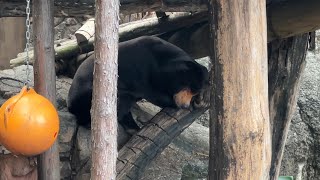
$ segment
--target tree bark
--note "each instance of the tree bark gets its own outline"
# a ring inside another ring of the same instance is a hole
[[[278,180],[284,148],[289,128],[293,113],[296,108],[297,99],[302,73],[305,67],[306,62],[305,60],[308,42],[308,33],[303,35],[298,36],[279,41],[275,41],[269,44],[269,96],[270,120],[272,132],[272,165],[270,171],[270,180]]]
[[[210,120],[210,148],[209,171],[209,179],[223,180],[246,179],[268,179],[271,160],[271,144],[269,118],[268,103],[267,54],[267,36],[265,0],[260,1],[252,0],[238,1],[210,0],[210,6],[213,17],[211,17],[212,41],[214,47],[212,56],[214,68],[211,75],[213,86],[211,97]]]
[[[34,0],[34,4],[37,4],[33,7],[34,13],[33,18],[34,46],[35,46],[34,51],[35,58],[34,69],[34,86],[36,91],[48,99],[54,104],[56,104],[56,80],[55,71],[53,67],[55,66],[54,55],[54,50],[53,46],[54,42],[53,14],[53,0]],[[55,180],[60,179],[60,169],[59,158],[58,141],[57,139],[50,149],[45,152],[38,157],[38,179],[43,180]]]
[[[95,53],[94,73],[93,84],[93,95],[91,112],[92,116],[91,128],[92,132],[92,144],[91,142],[92,152],[91,179],[93,180],[106,179],[116,179],[117,145],[117,94],[118,60],[118,47],[119,15],[119,0],[111,0],[107,1],[103,0],[96,0],[96,16]]]

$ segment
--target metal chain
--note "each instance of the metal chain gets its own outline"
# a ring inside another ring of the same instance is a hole
[[[30,72],[29,65],[29,55],[30,39],[30,0],[26,0],[27,4],[26,9],[27,18],[26,19],[26,45],[25,50],[26,54],[26,58],[25,62],[27,67],[26,68],[26,78],[25,85],[26,85],[28,89],[29,87],[29,76]]]

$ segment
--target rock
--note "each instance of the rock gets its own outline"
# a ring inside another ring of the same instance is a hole
[[[207,177],[208,162],[209,142],[209,133],[208,128],[201,125],[197,123],[193,123],[179,136],[158,156],[151,163],[147,168],[143,176],[138,179],[145,180],[151,180],[149,179],[158,180],[168,179],[173,180],[188,179],[192,177],[198,177],[193,179],[199,179]]]
[[[29,180],[33,180],[37,179],[37,168],[35,163],[36,159],[36,158],[17,157],[14,156],[10,154],[5,155],[1,154],[0,155],[0,180],[11,180],[20,179]]]
[[[196,63],[197,62],[202,65],[206,67],[208,71],[210,71],[212,67],[212,64],[210,59],[207,55],[207,57],[203,57],[203,58],[196,59]]]
[[[2,99],[0,96],[0,107],[6,100],[7,99]]]
[[[71,166],[69,161],[60,161],[60,178],[62,179],[66,179],[64,180],[70,179],[71,175]]]
[[[66,19],[59,18],[55,18],[55,25],[54,29],[55,33],[55,40],[63,39],[65,38],[69,38],[73,39],[75,38],[73,34],[74,34],[76,30],[78,30],[82,25],[80,21],[79,23],[76,19],[72,18],[64,18]],[[79,20],[81,19],[79,18],[78,18]],[[85,19],[81,20],[84,21],[84,20]]]
[[[196,122],[195,122],[189,126],[185,131],[181,133],[178,137],[174,139],[172,143],[178,147],[185,152],[192,154],[198,154],[206,156],[208,156],[209,148],[209,129]]]
[[[74,143],[74,137],[76,136],[76,132],[77,126],[75,116],[67,112],[59,112],[60,125],[59,140],[59,145],[60,159],[62,160],[64,159],[69,160],[70,158],[70,153]]]
[[[91,154],[91,132],[90,130],[83,127],[79,126],[77,134],[75,143],[75,147],[72,153],[72,169],[73,169],[77,172],[89,161]]]
[[[68,93],[70,87],[72,82],[72,78],[63,77],[59,77],[56,81],[56,106],[58,110],[60,110],[67,111],[66,107],[67,105],[66,101]],[[7,99],[16,94],[20,92],[21,88],[23,87],[23,83],[17,82],[19,81],[9,80],[6,79],[1,81],[5,83],[0,83],[0,103],[2,104],[4,100],[1,99],[4,98],[2,99]],[[0,77],[7,77],[19,80],[20,81],[25,82],[26,80],[26,67],[28,66],[22,65],[11,69],[0,71]],[[29,65],[30,71],[30,85],[32,88],[34,84],[33,73],[33,67]]]
[[[66,106],[67,108],[67,98],[68,94],[72,81],[72,79],[71,78],[63,77],[59,77],[56,82],[56,105],[58,110],[63,111],[67,111]]]
[[[82,174],[75,177],[74,180],[89,180],[91,178],[91,174],[89,173],[84,173],[86,174]]]
[[[209,110],[207,110],[207,111],[198,118],[197,118],[196,122],[206,127],[209,127]]]
[[[200,162],[200,164],[192,164],[188,163],[187,165],[183,166],[182,172],[182,176],[181,179],[186,180],[205,180],[207,179],[208,171],[208,167],[207,163],[204,163]]]
[[[14,80],[4,79],[0,82],[0,92],[1,98],[6,99],[7,99],[16,94],[19,93],[24,84],[23,84],[26,80],[26,67],[28,66],[22,65],[23,66],[15,67],[16,68],[0,71],[0,77],[6,77],[18,80],[24,82],[22,83]],[[30,70],[30,85],[33,86],[33,70],[32,66],[29,66]]]

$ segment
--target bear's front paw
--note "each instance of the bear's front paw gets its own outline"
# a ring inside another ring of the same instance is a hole
[[[207,89],[202,90],[198,95],[194,97],[193,106],[194,109],[205,108],[209,106],[210,104],[210,88],[205,88]]]

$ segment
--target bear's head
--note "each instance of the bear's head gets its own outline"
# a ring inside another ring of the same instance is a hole
[[[209,83],[208,78],[208,72],[206,68],[193,60],[186,61],[176,61],[172,62],[160,67],[156,76],[156,83],[157,89],[170,97],[172,101],[173,106],[180,108],[189,108],[194,97],[200,93]]]

